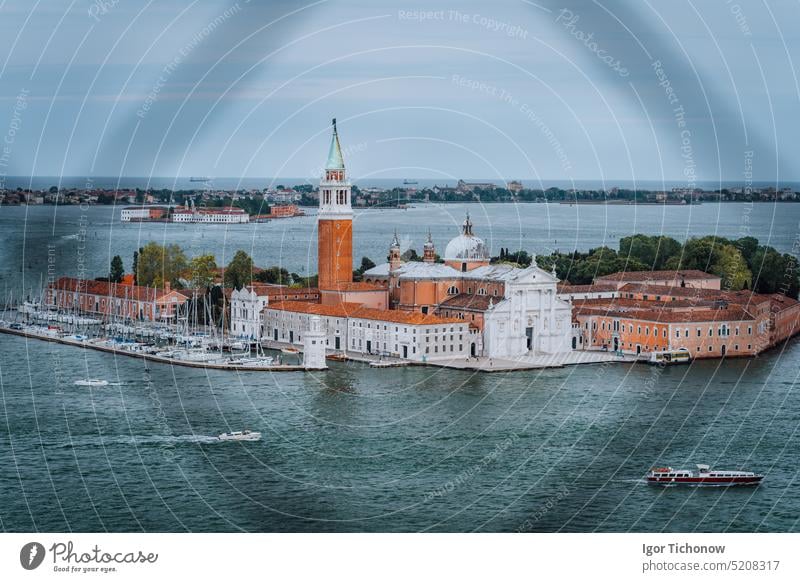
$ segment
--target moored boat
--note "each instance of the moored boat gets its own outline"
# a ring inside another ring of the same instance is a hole
[[[654,467],[646,474],[646,479],[649,484],[660,485],[692,485],[715,486],[750,485],[758,485],[763,479],[765,475],[747,471],[715,470],[704,464],[697,464],[697,470],[677,469],[670,467]]]
[[[674,350],[660,351],[651,352],[648,362],[651,364],[660,365],[664,365],[687,364],[691,362],[691,355],[689,349],[682,347]]]

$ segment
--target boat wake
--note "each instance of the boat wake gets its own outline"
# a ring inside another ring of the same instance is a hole
[[[148,446],[188,444],[214,444],[223,442],[217,436],[201,435],[137,435],[121,436],[116,435],[107,437],[91,436],[74,437],[70,440],[64,440],[44,442],[44,446],[52,446],[56,448],[74,448],[116,446],[123,445]]]

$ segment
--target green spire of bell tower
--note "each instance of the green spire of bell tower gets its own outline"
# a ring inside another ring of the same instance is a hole
[[[336,124],[336,119],[332,119],[333,133],[327,161],[325,169],[328,170],[343,170],[345,169],[343,157],[339,140]]]

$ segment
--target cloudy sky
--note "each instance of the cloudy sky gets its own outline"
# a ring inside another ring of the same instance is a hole
[[[745,180],[751,168],[754,181],[800,180],[796,142],[800,127],[800,85],[795,67],[800,63],[800,11],[796,0],[713,1],[597,0],[459,2],[340,0],[301,1],[271,0],[0,0],[0,132],[4,137],[0,169],[4,175],[316,177],[327,151],[330,118],[337,117],[348,167],[356,179],[392,177],[578,180],[655,180],[686,181]]]

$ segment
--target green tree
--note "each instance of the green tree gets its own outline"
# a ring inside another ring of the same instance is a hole
[[[187,269],[188,261],[180,246],[174,244],[163,246],[151,241],[140,249],[137,262],[137,281],[138,285],[161,287],[168,282],[173,286],[181,287],[180,279]]]
[[[754,258],[760,247],[758,239],[751,237],[744,237],[735,241],[735,245],[741,251],[743,256],[747,262],[750,270],[754,272]]]
[[[653,270],[662,270],[668,259],[679,254],[681,250],[681,244],[673,238],[664,236],[649,236],[641,234],[620,238],[619,255],[633,259],[647,266]]]
[[[217,265],[214,256],[210,254],[206,254],[192,258],[189,263],[190,277],[191,284],[194,288],[205,289],[211,286],[214,280]]]
[[[112,259],[110,264],[109,279],[112,282],[116,283],[120,283],[125,273],[122,259],[119,255],[115,255]]]
[[[752,275],[740,250],[733,245],[725,245],[720,249],[717,261],[711,268],[711,272],[720,276],[722,280],[722,288],[735,291],[751,287]]]
[[[253,260],[246,252],[239,250],[225,269],[224,280],[225,286],[238,289],[250,284],[253,276]]]
[[[798,262],[796,258],[788,254],[781,255],[773,247],[759,247],[753,258],[753,290],[759,293],[783,293],[793,298],[797,298],[800,285],[798,278],[799,273],[798,268]]]
[[[690,239],[685,244],[680,255],[675,255],[668,260],[665,265],[667,269],[694,269],[718,275],[722,278],[724,288],[730,290],[738,290],[751,287],[752,274],[745,258],[738,246],[733,242],[722,237],[712,236]]]
[[[284,268],[273,266],[262,270],[261,270],[254,274],[253,279],[263,283],[283,285],[291,285],[293,281],[292,275]]]

